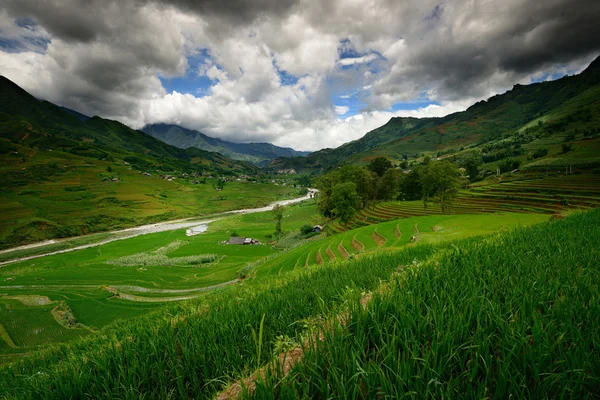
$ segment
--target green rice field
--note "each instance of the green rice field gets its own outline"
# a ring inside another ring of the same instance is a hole
[[[279,275],[263,275],[186,302],[174,303],[125,324],[112,325],[95,334],[27,356],[0,369],[0,391],[7,399],[64,397],[69,398],[213,398],[218,396],[268,398],[367,398],[408,396],[477,398],[486,397],[566,397],[589,398],[596,397],[600,374],[598,353],[600,313],[596,303],[599,268],[600,210],[572,214],[565,219],[509,229],[487,235],[431,243],[419,242],[391,251],[370,251],[368,243],[358,258],[345,262],[326,262]],[[382,236],[396,231],[388,227],[379,231]],[[367,243],[367,231],[355,237]],[[327,252],[322,245],[318,250],[324,258]],[[286,354],[293,358],[284,369]],[[421,221],[417,231],[424,231],[425,223]]]

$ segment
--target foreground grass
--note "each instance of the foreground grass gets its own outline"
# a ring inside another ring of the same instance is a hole
[[[365,310],[357,301],[352,305],[347,318],[337,319],[323,330],[323,339],[305,346],[302,360],[289,374],[274,368],[252,395],[257,398],[479,398],[590,398],[600,396],[600,306],[598,302],[598,283],[600,279],[600,250],[597,245],[600,234],[600,212],[595,211],[562,221],[535,226],[466,245],[461,244],[422,263],[404,264],[388,290],[374,294]]]
[[[306,358],[294,374],[280,383],[276,376],[256,393],[259,398],[276,390],[279,397],[376,397],[377,392],[394,395],[482,397],[486,393],[504,398],[509,392],[521,396],[592,395],[599,384],[598,329],[600,314],[596,302],[599,271],[597,264],[600,212],[593,212],[484,239],[471,239],[447,246],[410,246],[401,251],[376,255],[345,263],[332,263],[266,281],[253,281],[206,297],[203,301],[178,304],[124,326],[116,327],[67,346],[63,345],[0,369],[0,391],[7,398],[210,398],[230,380],[243,377],[269,360],[282,336],[297,338],[317,315],[327,315],[348,297],[345,293],[373,290],[402,265],[422,265],[408,268],[391,292],[373,300],[368,313],[354,308],[351,323],[336,328],[324,346],[306,350]]]

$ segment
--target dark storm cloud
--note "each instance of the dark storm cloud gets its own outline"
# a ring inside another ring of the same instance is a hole
[[[553,0],[544,2],[522,1],[508,1],[504,3],[450,2],[445,4],[443,14],[437,5],[429,15],[437,15],[434,19],[426,18],[423,26],[406,36],[406,43],[411,55],[401,57],[396,61],[401,68],[390,69],[374,87],[373,107],[377,107],[378,95],[390,94],[394,96],[417,93],[423,90],[433,89],[441,99],[456,100],[467,97],[481,97],[510,86],[520,79],[538,72],[592,57],[600,52],[600,2],[588,0]]]
[[[268,15],[272,17],[280,17],[288,13],[299,1],[297,0],[149,0],[147,1],[167,5],[172,5],[183,11],[191,11],[205,17],[216,16],[234,22],[250,23],[262,15]]]
[[[600,1],[571,0],[561,2],[549,3],[547,8],[543,8],[538,4],[530,9],[527,16],[521,19],[521,32],[517,32],[515,39],[507,38],[503,47],[503,57],[500,63],[500,67],[507,70],[522,71],[528,71],[548,64],[567,63],[575,58],[600,51]],[[523,39],[520,43],[518,39]]]
[[[8,13],[15,17],[25,17],[32,18],[45,28],[52,35],[68,41],[89,42],[95,39],[99,32],[106,32],[108,28],[103,19],[98,17],[97,8],[115,6],[115,1],[103,1],[67,0],[61,1],[39,0],[5,0],[4,7]]]

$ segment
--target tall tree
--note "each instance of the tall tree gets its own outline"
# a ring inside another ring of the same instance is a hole
[[[356,186],[353,182],[347,182],[343,183],[340,183],[335,186],[332,191],[331,200],[333,207],[333,213],[337,218],[338,216],[343,224],[347,224],[354,214],[360,202],[360,198],[357,193]]]
[[[376,173],[379,177],[382,177],[387,170],[393,167],[392,162],[387,159],[383,157],[378,157],[374,159],[368,164],[368,168],[372,171]]]
[[[424,166],[420,176],[423,189],[423,198],[425,212],[427,208],[427,204],[432,198],[439,202],[442,209],[442,214],[445,214],[448,209],[452,204],[456,197],[460,184],[460,173],[457,166],[448,161],[436,161]]]
[[[384,200],[392,200],[396,197],[399,187],[399,170],[391,168],[386,170],[383,176],[380,180],[378,187],[378,193],[377,198]]]
[[[273,208],[272,212],[275,220],[275,236],[280,236],[282,232],[282,221],[283,215],[285,208],[278,204],[273,207]]]

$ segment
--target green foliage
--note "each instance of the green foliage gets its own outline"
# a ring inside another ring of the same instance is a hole
[[[508,158],[503,160],[498,164],[501,173],[509,172],[513,170],[518,169],[521,163],[521,160]]]
[[[218,256],[215,254],[204,254],[181,257],[168,257],[163,254],[141,253],[131,255],[122,257],[108,262],[110,264],[133,267],[134,266],[182,266],[189,265],[196,266],[202,264],[210,263],[217,260]]]
[[[436,161],[428,164],[421,168],[419,173],[423,194],[422,199],[426,210],[427,204],[431,199],[437,200],[440,204],[443,215],[451,205],[456,197],[460,184],[460,173],[455,165],[447,161]]]
[[[331,203],[333,207],[332,212],[334,216],[339,218],[342,223],[347,224],[354,214],[360,203],[360,198],[356,190],[356,184],[352,182],[346,182],[344,183],[340,183],[333,187],[331,195]]]
[[[307,235],[313,232],[313,226],[306,224],[300,228],[300,230],[303,235]]]
[[[206,296],[202,301],[171,305],[156,314],[65,346],[53,348],[24,362],[10,365],[0,370],[0,391],[23,399],[51,397],[80,398],[89,395],[105,398],[160,397],[169,392],[174,397],[212,398],[228,384],[224,376],[237,380],[270,361],[275,348],[281,349],[282,337],[301,343],[303,337],[323,338],[304,346],[302,358],[289,375],[282,369],[266,369],[265,380],[257,385],[255,396],[269,395],[284,398],[371,398],[381,394],[401,398],[409,389],[434,397],[506,397],[511,393],[519,397],[571,394],[577,397],[592,396],[597,381],[589,372],[598,369],[598,360],[591,348],[599,339],[596,327],[600,322],[593,302],[599,270],[597,265],[600,213],[596,211],[537,227],[435,247],[415,245],[398,252],[384,252],[342,264],[330,263],[313,269],[266,280],[257,279],[246,284]],[[324,317],[322,335],[303,329]],[[361,292],[375,292],[365,311],[359,301]],[[563,238],[581,234],[580,240],[565,242]],[[392,280],[388,285],[380,286],[382,280]],[[515,259],[513,250],[524,256]],[[410,379],[412,387],[402,384]]]
[[[274,206],[272,211],[273,217],[275,221],[275,236],[277,236],[281,235],[282,231],[282,222],[283,216],[285,209],[286,208],[278,204]]]
[[[374,159],[368,164],[369,171],[370,170],[376,174],[380,177],[384,176],[385,172],[389,169],[393,167],[392,162],[387,159],[383,157],[378,157]]]
[[[330,217],[334,215],[333,210],[335,207],[331,200],[332,193],[335,186],[341,183],[351,182],[355,184],[357,194],[359,198],[358,203],[355,207],[364,208],[369,200],[373,198],[376,192],[377,179],[376,175],[370,173],[368,169],[358,166],[346,165],[321,177],[317,182],[317,187],[319,190],[319,195],[318,202],[321,213],[325,216]]]
[[[388,168],[384,173],[382,177],[378,182],[377,195],[377,199],[386,200],[390,200],[395,199],[399,190],[399,178],[400,170],[391,168]]]
[[[546,156],[548,153],[548,149],[546,148],[538,148],[532,153],[532,157],[533,159],[537,159]]]
[[[402,200],[416,200],[421,198],[423,191],[418,167],[407,174],[403,174],[399,180],[399,188],[400,192],[399,199]]]

